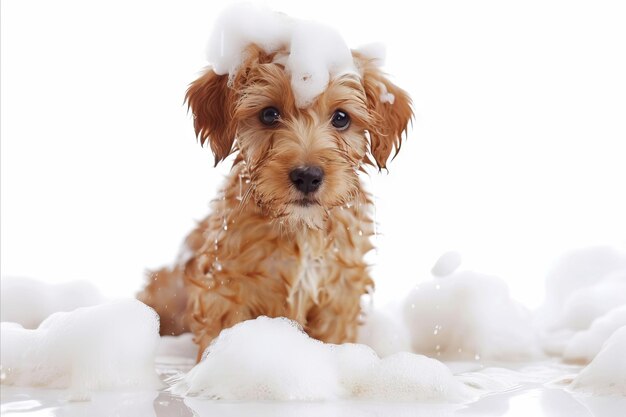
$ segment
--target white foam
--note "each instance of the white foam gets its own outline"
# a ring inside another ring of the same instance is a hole
[[[612,336],[606,341],[601,350],[588,366],[583,369],[575,378],[569,386],[573,390],[599,395],[621,395],[626,396],[626,325],[614,332]]]
[[[231,400],[260,400],[264,399],[279,400],[311,400],[337,398],[339,391],[336,372],[332,364],[330,351],[321,342],[311,339],[299,329],[296,323],[285,319],[270,319],[265,316],[257,319],[243,322],[231,328],[222,331],[219,336],[205,351],[203,360],[187,374],[183,380],[173,387],[173,393],[198,395],[211,398]]]
[[[282,318],[259,317],[239,324],[222,332],[205,352],[203,360],[184,377],[173,385],[172,391],[176,394],[231,400],[325,400],[356,397],[384,400],[413,400],[458,401],[469,398],[469,392],[460,382],[456,381],[447,367],[435,360],[409,353],[400,353],[381,360],[370,347],[355,344],[335,345],[322,343],[307,336],[295,322]]]
[[[535,355],[536,340],[530,321],[530,312],[510,297],[508,287],[502,279],[470,271],[460,271],[419,284],[407,297],[404,303],[404,314],[411,336],[412,347],[415,352],[448,359],[470,359],[519,360],[526,359]]]
[[[408,331],[404,324],[395,319],[395,317],[378,310],[374,310],[367,313],[364,318],[364,324],[359,327],[358,342],[369,346],[381,357],[385,357],[398,352],[410,351],[410,345]]]
[[[608,274],[599,278],[596,284],[585,286],[571,292],[568,298],[564,301],[559,325],[565,328],[576,330],[587,329],[596,318],[600,317],[612,309],[619,306],[626,305],[626,269],[622,269]]]
[[[451,274],[458,269],[462,262],[462,258],[459,252],[453,251],[448,251],[440,256],[431,270],[432,275],[436,277],[443,277]]]
[[[160,337],[158,349],[156,355],[161,356],[185,358],[193,358],[195,361],[198,351],[198,346],[193,341],[193,333],[184,333],[177,336],[173,336],[165,335]]]
[[[358,74],[350,50],[341,36],[335,29],[313,22],[292,18],[255,5],[245,4],[237,4],[225,9],[216,20],[213,32],[209,42],[207,57],[217,74],[228,74],[233,77],[245,58],[245,49],[251,44],[256,44],[268,54],[285,49],[290,53],[285,61],[286,69],[290,75],[292,88],[296,97],[297,107],[308,107],[318,95],[324,91],[330,80],[345,74]]]
[[[77,309],[71,312],[56,313],[44,320],[36,330],[25,329],[15,323],[1,323],[1,350],[0,375],[2,384],[67,388],[72,390],[74,398],[85,398],[90,390],[126,388],[157,388],[160,384],[154,369],[154,360],[158,339],[158,317],[153,310],[139,301],[130,299]]]
[[[86,281],[77,281],[59,284],[50,284],[27,278],[12,278],[8,277],[1,280],[0,303],[0,321],[20,323],[24,328],[32,329],[37,327],[43,320],[53,313],[57,312],[70,311],[77,308],[99,304],[105,300],[94,285]]]
[[[626,251],[619,248],[604,246],[598,246],[573,250],[561,256],[554,265],[546,278],[546,299],[541,312],[543,322],[551,331],[565,328],[580,330],[587,328],[593,320],[615,307],[624,303],[625,291],[617,291],[611,294],[610,284],[603,288],[602,281],[614,281],[614,285],[626,285]],[[622,270],[621,277],[611,274],[618,274]]]
[[[617,329],[626,325],[626,304],[610,311],[603,316],[595,320],[587,330],[578,332],[569,339],[564,349],[563,356],[565,360],[573,362],[583,362],[588,363],[596,356],[601,349],[603,345]]]
[[[369,60],[378,67],[382,67],[385,63],[386,59],[386,46],[382,43],[375,42],[363,45],[357,48],[356,47],[356,52],[360,53],[364,58]]]
[[[574,250],[563,255],[554,265],[546,280],[546,301],[536,315],[536,323],[541,332],[542,347],[547,354],[562,356],[577,334],[589,328],[593,322],[613,309],[626,305],[626,251],[616,247],[599,246]],[[581,361],[591,360],[583,351],[592,352],[579,346],[571,347],[567,359]],[[592,342],[587,337],[599,337],[599,333],[594,332],[575,337],[585,345]],[[574,358],[578,354],[583,356]]]

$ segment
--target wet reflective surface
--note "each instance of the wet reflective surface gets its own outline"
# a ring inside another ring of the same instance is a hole
[[[172,395],[167,390],[136,392],[93,392],[89,401],[71,401],[67,391],[47,389],[1,386],[1,416],[57,416],[61,417],[72,416],[167,417],[206,416],[225,417],[254,416],[281,417],[285,416],[360,417],[391,416],[395,417],[414,416],[420,417],[471,416],[578,417],[622,417],[626,408],[626,397],[594,397],[570,393],[564,388],[574,368],[552,363],[499,365],[480,369],[474,364],[448,364],[467,385],[494,391],[469,404],[446,404],[407,402],[339,401],[309,402],[239,402],[216,401],[190,397],[183,398]],[[180,361],[159,361],[156,369],[164,380],[187,371],[192,364]]]

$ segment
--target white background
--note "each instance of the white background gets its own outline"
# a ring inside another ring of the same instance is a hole
[[[441,252],[454,248],[464,254],[464,266],[501,275],[510,284],[514,296],[532,307],[541,302],[545,272],[556,256],[568,248],[600,243],[626,244],[626,3],[619,1],[411,1],[357,2],[335,1],[269,1],[271,8],[338,27],[351,46],[382,40],[388,47],[387,72],[414,97],[416,117],[408,140],[387,174],[374,174],[366,180],[377,198],[378,252],[373,256],[379,303],[400,298],[404,290],[429,277],[429,269]],[[109,295],[130,295],[141,286],[143,271],[173,261],[183,237],[203,215],[229,167],[212,168],[210,151],[196,144],[190,119],[183,104],[184,90],[206,63],[203,55],[213,20],[226,1],[64,1],[2,0],[1,31],[1,267],[3,276],[27,276],[54,282],[88,278]]]

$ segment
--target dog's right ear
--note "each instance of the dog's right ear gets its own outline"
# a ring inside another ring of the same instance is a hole
[[[215,157],[215,165],[229,156],[232,150],[236,132],[236,126],[233,119],[235,96],[233,89],[228,86],[228,74],[219,75],[209,68],[203,75],[191,83],[186,93],[185,100],[193,113],[195,133],[202,146],[208,140],[212,151]]]

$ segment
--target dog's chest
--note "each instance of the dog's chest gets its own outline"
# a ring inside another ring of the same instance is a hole
[[[287,302],[291,305],[301,304],[305,299],[309,299],[317,304],[318,302],[319,292],[324,280],[328,275],[327,259],[320,250],[315,250],[308,242],[302,242],[300,248],[300,257],[296,261],[296,268],[294,268]]]

